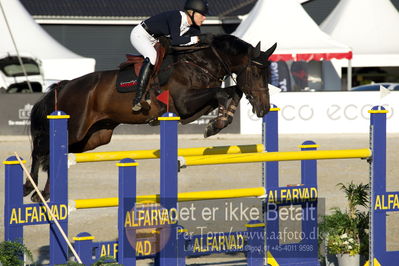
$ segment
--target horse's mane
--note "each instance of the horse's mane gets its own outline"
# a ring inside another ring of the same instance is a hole
[[[234,56],[239,55],[248,55],[252,47],[250,44],[242,40],[235,36],[226,34],[224,35],[218,35],[213,38],[212,45],[213,46],[217,49]]]

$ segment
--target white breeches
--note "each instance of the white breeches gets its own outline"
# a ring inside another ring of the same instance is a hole
[[[148,57],[152,65],[155,65],[157,56],[157,53],[154,47],[155,43],[156,45],[157,40],[153,37],[139,24],[131,30],[130,39],[133,46],[138,52],[146,58],[147,57]]]

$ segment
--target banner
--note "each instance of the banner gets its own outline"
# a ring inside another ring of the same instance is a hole
[[[279,131],[281,134],[318,133],[364,133],[368,134],[369,130],[369,111],[373,105],[383,105],[389,112],[387,115],[388,120],[387,125],[387,133],[399,133],[399,91],[393,91],[387,96],[381,99],[379,91],[343,91],[341,92],[293,92],[281,93],[271,96],[271,102],[280,108],[279,115]],[[252,113],[252,107],[245,98],[240,102],[241,116],[241,134],[262,134],[262,120]]]
[[[33,106],[44,94],[40,93],[21,93],[17,94],[1,94],[0,101],[1,110],[0,117],[0,135],[29,135],[29,130],[30,123],[29,119],[31,110]],[[211,119],[215,118],[217,114],[217,109],[211,113],[203,116],[191,123],[186,125],[179,125],[179,133],[184,134],[203,134],[207,124]],[[122,124],[117,127],[114,132],[117,134],[159,134],[159,126],[150,126],[146,124],[138,125],[132,125]],[[233,123],[221,131],[221,133],[239,133],[240,127],[239,118],[240,120],[239,110],[237,110]]]
[[[272,60],[269,67],[271,84],[279,88],[283,91],[292,91],[290,72],[286,61],[281,61],[273,62]]]

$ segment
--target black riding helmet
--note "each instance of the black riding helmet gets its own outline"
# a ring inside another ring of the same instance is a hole
[[[187,0],[184,7],[185,10],[192,10],[196,12],[200,13],[203,15],[208,15],[209,10],[208,8],[208,4],[207,0]]]
[[[186,10],[186,13],[190,18],[193,24],[198,27],[199,26],[195,23],[194,16],[195,12],[197,12],[205,16],[206,15],[208,14],[208,4],[207,0],[187,0],[185,4],[184,9]],[[194,11],[191,15],[187,12],[188,10],[192,10]]]

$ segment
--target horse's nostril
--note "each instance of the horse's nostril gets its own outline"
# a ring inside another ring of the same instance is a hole
[[[265,111],[264,110],[260,110],[257,112],[257,116],[259,117],[263,117],[265,115]]]

